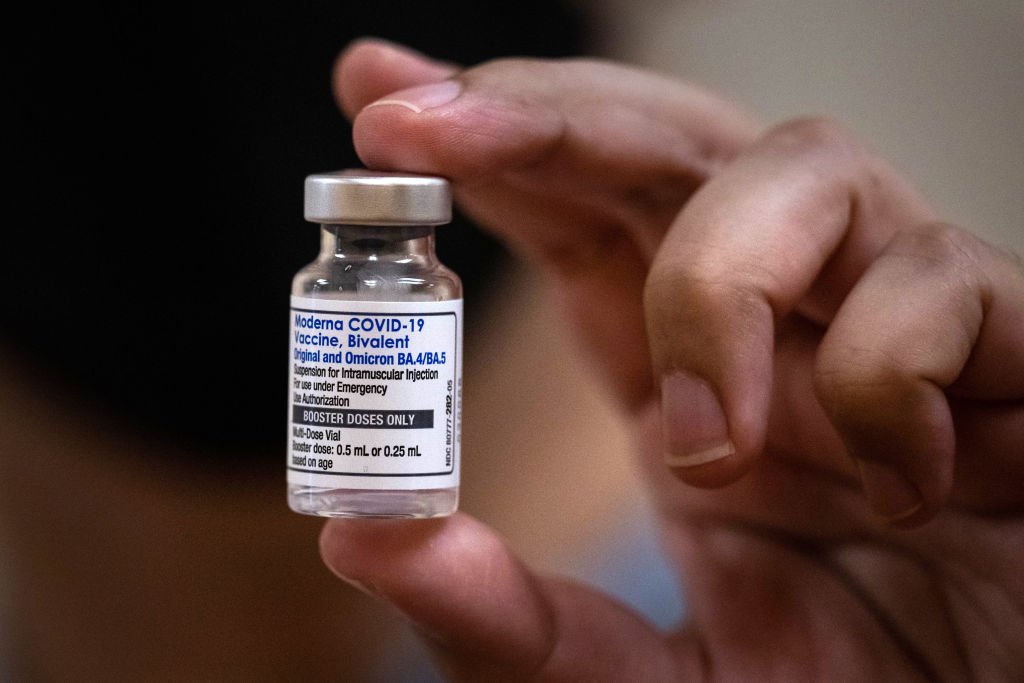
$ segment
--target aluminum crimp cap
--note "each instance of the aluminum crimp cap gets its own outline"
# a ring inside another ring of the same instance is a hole
[[[404,173],[379,172],[362,169],[352,169],[306,176],[304,186],[304,216],[307,221],[318,223],[368,225],[438,225],[451,222],[452,202],[450,185],[445,178]]]

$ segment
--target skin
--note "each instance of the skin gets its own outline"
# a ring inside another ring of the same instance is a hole
[[[807,118],[764,129],[729,104],[689,85],[616,65],[593,61],[501,60],[462,70],[377,41],[361,41],[340,56],[333,83],[340,106],[353,120],[356,149],[368,167],[438,174],[452,179],[459,206],[539,266],[592,361],[633,427],[637,453],[663,524],[665,546],[687,589],[688,620],[677,632],[661,633],[606,595],[526,568],[495,532],[465,514],[428,521],[331,520],[320,537],[323,560],[339,576],[406,613],[455,680],[1020,680],[1024,678],[1024,274],[1021,262],[946,223],[905,180],[834,121]]]

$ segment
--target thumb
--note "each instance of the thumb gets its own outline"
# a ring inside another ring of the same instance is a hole
[[[522,565],[490,529],[464,514],[433,520],[330,520],[321,534],[321,555],[330,570],[357,587],[391,603],[410,618],[447,673],[456,680],[669,680],[677,677],[679,663],[660,635],[634,612],[597,592],[567,581],[539,578]]]

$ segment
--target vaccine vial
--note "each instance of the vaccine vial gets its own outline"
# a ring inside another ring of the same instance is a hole
[[[435,251],[435,226],[451,221],[451,188],[444,178],[360,170],[349,170],[308,176],[305,181],[304,213],[307,220],[320,225],[321,248],[317,259],[296,274],[291,289],[287,476],[289,505],[295,512],[330,517],[382,517],[425,518],[448,515],[456,511],[459,492],[463,316],[462,286],[458,276],[438,261]]]

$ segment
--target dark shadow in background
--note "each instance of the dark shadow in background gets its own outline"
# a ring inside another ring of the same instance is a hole
[[[7,107],[14,109],[13,146],[6,163],[14,179],[6,246],[0,250],[0,339],[67,382],[69,389],[159,435],[205,450],[219,447],[225,462],[259,453],[283,453],[287,294],[292,273],[316,255],[317,229],[301,220],[301,181],[307,173],[358,165],[350,140],[350,128],[332,101],[328,77],[335,55],[353,38],[370,34],[405,43],[436,57],[467,64],[509,54],[547,56],[578,54],[582,47],[580,20],[554,2],[374,2],[282,3],[277,7],[205,5],[36,10],[11,27],[21,35]],[[439,249],[442,259],[465,278],[470,325],[485,289],[485,275],[502,256],[498,245],[461,220],[443,230]],[[265,463],[269,470],[280,465],[276,456]]]

